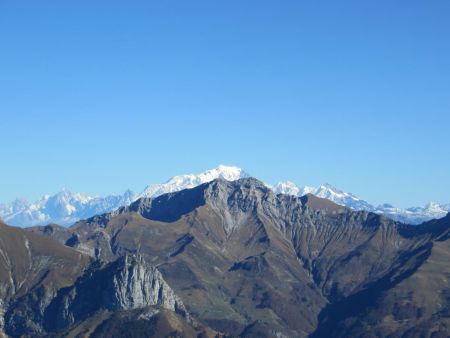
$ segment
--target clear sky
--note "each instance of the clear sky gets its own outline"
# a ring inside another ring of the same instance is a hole
[[[139,191],[147,184],[161,182],[176,174],[197,173],[221,164],[236,165],[269,183],[289,179],[301,185],[314,185],[327,182],[375,203],[388,202],[404,207],[434,201],[450,203],[450,0],[324,1],[273,1],[253,0],[202,1],[170,0],[148,1],[34,1],[0,0],[0,203],[22,196],[32,200],[45,193],[55,193],[63,187],[92,194],[122,193],[127,187]]]

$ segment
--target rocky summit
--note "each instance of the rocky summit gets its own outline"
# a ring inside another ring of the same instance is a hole
[[[17,337],[293,337],[448,337],[450,330],[450,215],[415,226],[407,225],[368,211],[356,211],[310,194],[300,197],[276,193],[261,182],[252,178],[243,178],[236,181],[217,179],[195,187],[151,198],[140,198],[128,206],[78,222],[68,228],[53,225],[22,229],[0,224],[0,327],[3,335]]]

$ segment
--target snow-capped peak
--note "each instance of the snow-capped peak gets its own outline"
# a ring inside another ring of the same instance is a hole
[[[285,182],[280,182],[276,184],[273,188],[273,190],[277,193],[281,194],[294,195],[299,195],[301,189],[294,183],[290,181],[283,181]]]
[[[126,191],[123,195],[100,197],[92,197],[83,193],[74,193],[65,189],[53,195],[45,195],[32,204],[23,199],[17,199],[10,203],[0,204],[0,218],[11,225],[22,226],[31,226],[39,224],[57,223],[63,225],[69,225],[81,219],[85,219],[101,213],[109,212],[132,202],[141,197],[155,197],[166,193],[179,191],[188,188],[192,188],[219,178],[232,181],[251,176],[239,167],[220,165],[215,168],[196,175],[192,174],[175,176],[165,183],[149,185],[139,196],[131,191]],[[376,207],[350,193],[342,191],[327,183],[322,184],[317,187],[305,186],[301,187],[290,181],[284,181],[273,186],[266,184],[266,186],[278,193],[299,196],[310,194],[333,201],[333,202],[355,210],[366,210],[385,215],[397,220],[413,224],[417,224],[430,219],[444,217],[450,210],[450,204],[440,204],[431,202],[424,206],[405,209],[395,207],[389,204],[383,204]]]
[[[440,206],[438,203],[431,201],[425,206],[426,209],[431,210],[440,210],[438,211],[442,210],[441,204]]]
[[[235,166],[230,166],[220,165],[213,169],[207,171],[198,175],[198,179],[204,183],[209,182],[215,179],[220,178],[230,181],[238,180],[238,179],[251,176],[240,168]]]
[[[351,199],[349,200],[360,201],[357,197],[350,193],[345,192],[336,188],[330,184],[328,183],[324,183],[319,186],[313,193],[317,196],[322,198],[326,198],[340,204],[339,202],[343,202],[346,200]]]
[[[163,184],[153,184],[148,186],[139,197],[155,197],[165,193],[174,192],[189,188],[192,188],[197,186],[214,180],[220,178],[230,181],[241,179],[239,178],[249,177],[249,175],[239,167],[220,165],[215,168],[196,175],[194,174],[179,175],[172,178]]]
[[[441,205],[435,202],[429,202],[429,203],[425,205],[420,207],[416,207],[408,208],[407,210],[412,212],[419,213],[418,212],[429,215],[432,217],[438,217],[446,214],[448,210],[446,210],[446,206],[445,205]]]
[[[337,204],[343,205],[356,210],[367,210],[371,211],[375,208],[367,202],[359,199],[354,195],[350,193],[345,192],[336,188],[328,183],[324,183],[317,187],[312,187],[308,186],[302,187],[297,186],[295,183],[288,181],[284,182],[280,182],[273,188],[276,193],[280,193],[292,195],[301,196],[308,194],[312,194],[318,197],[327,199],[332,201]]]
[[[34,203],[29,203],[25,200],[18,199],[10,204],[4,204],[0,205],[0,217],[9,224],[19,226],[27,226],[40,225],[50,223],[56,223],[62,225],[69,225],[81,219],[87,218],[100,213],[108,212],[130,203],[135,200],[136,195],[129,190],[124,195],[100,197],[92,197],[84,193],[73,193],[67,189],[63,189],[54,195],[44,195]]]
[[[320,185],[320,187],[313,193],[319,197],[328,199],[338,204],[343,205],[355,210],[359,210],[374,211],[375,207],[366,201],[361,199],[357,197],[353,194],[338,189],[327,183]]]

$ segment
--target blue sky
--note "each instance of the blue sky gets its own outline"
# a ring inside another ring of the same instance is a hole
[[[429,201],[450,202],[450,61],[450,0],[422,1],[184,1],[0,1],[0,148],[1,152],[0,203],[22,196],[32,200],[46,192],[54,193],[63,187],[93,194],[119,193],[128,188],[140,190],[149,183],[161,182],[176,174],[204,171],[221,163],[240,166],[255,176],[270,182],[289,179],[301,185],[314,185],[327,182],[363,197],[373,203],[390,202],[400,206],[418,205]]]

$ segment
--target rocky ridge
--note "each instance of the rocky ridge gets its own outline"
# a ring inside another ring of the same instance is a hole
[[[93,258],[111,262],[125,255],[134,254],[142,255],[156,266],[170,286],[179,297],[192,317],[218,331],[238,336],[253,337],[285,336],[290,337],[318,337],[364,335],[373,331],[380,335],[401,336],[415,328],[420,329],[423,335],[441,335],[448,330],[450,323],[444,312],[449,305],[448,286],[442,282],[450,272],[445,264],[439,268],[429,258],[438,255],[448,257],[448,245],[450,216],[418,226],[410,226],[370,212],[352,210],[311,195],[301,197],[277,194],[256,179],[247,178],[236,181],[216,180],[194,188],[153,198],[143,198],[112,213],[97,216],[78,223],[66,230],[72,238],[64,242],[75,249],[90,253]],[[380,324],[380,319],[392,315],[389,326]],[[423,278],[433,283],[433,287],[421,284]],[[62,237],[58,231],[47,231],[52,234]],[[44,227],[37,230],[45,233]]]

